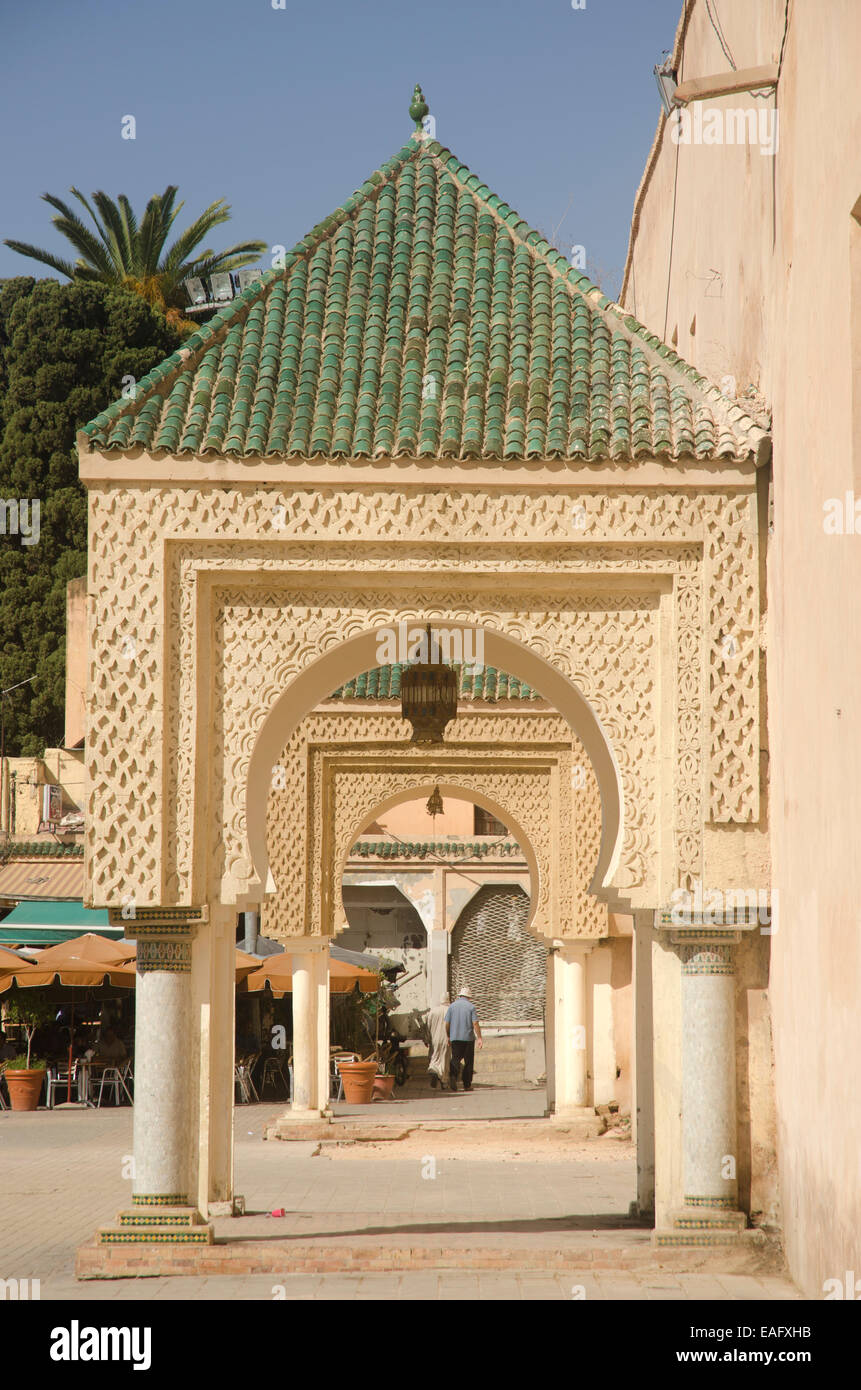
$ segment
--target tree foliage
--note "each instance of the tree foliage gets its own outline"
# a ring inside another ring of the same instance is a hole
[[[236,270],[257,262],[267,243],[259,241],[238,244],[217,253],[199,246],[215,227],[229,220],[230,208],[223,198],[211,204],[165,249],[183,202],[176,204],[177,186],[168,186],[163,194],[152,196],[139,223],[126,196],[121,194],[116,202],[102,191],[92,194],[92,204],[75,186],[70,190],[93,222],[94,232],[78,215],[74,207],[52,194],[44,194],[42,199],[58,211],[52,222],[79,254],[74,263],[27,243],[7,239],[5,244],[21,254],[36,259],[71,279],[130,289],[171,316],[175,324],[193,332],[197,325],[180,317],[187,301],[183,283],[186,279]]]
[[[0,537],[0,688],[5,689],[34,675],[37,681],[9,694],[4,700],[6,755],[32,755],[63,742],[65,685],[65,593],[67,581],[86,573],[87,528],[85,491],[79,481],[75,441],[76,431],[121,395],[124,375],[139,379],[177,348],[180,338],[159,312],[135,295],[77,281],[64,286],[55,281],[22,277],[0,283],[0,499],[40,501],[39,542],[28,546],[6,526]]]

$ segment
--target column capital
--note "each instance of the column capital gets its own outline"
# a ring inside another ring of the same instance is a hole
[[[153,906],[143,907],[132,904],[120,908],[108,907],[109,925],[123,928],[125,936],[130,939],[192,940],[199,927],[209,922],[209,905],[193,906],[159,907]]]
[[[279,940],[286,954],[311,954],[328,952],[329,947],[337,941],[337,937],[304,936]]]
[[[557,954],[567,959],[572,960],[583,958],[599,945],[601,939],[586,938],[582,939],[570,938],[572,939],[552,939],[548,944],[548,954]]]

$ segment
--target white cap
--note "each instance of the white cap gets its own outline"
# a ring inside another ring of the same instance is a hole
[[[459,993],[459,997],[471,998],[471,989],[467,986],[465,986],[460,989]]]

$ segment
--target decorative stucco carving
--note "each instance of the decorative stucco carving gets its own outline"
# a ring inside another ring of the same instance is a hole
[[[248,869],[244,819],[245,778],[256,735],[283,688],[318,656],[360,630],[403,616],[454,618],[508,632],[566,674],[590,700],[607,731],[621,769],[627,834],[615,885],[639,901],[653,894],[658,850],[655,833],[670,740],[672,746],[673,882],[687,882],[699,869],[703,820],[749,823],[758,817],[759,754],[757,660],[752,639],[758,620],[755,507],[750,485],[687,492],[680,487],[542,488],[524,486],[298,487],[290,492],[249,484],[221,488],[210,483],[198,487],[90,486],[90,625],[87,870],[96,904],[231,900]],[[668,670],[661,618],[661,594],[670,594],[677,656]]]

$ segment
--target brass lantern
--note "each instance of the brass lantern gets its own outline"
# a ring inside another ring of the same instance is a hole
[[[445,727],[457,716],[458,674],[450,665],[430,661],[408,666],[402,671],[400,688],[402,716],[413,726],[412,743],[442,743]],[[433,656],[430,627],[428,627],[428,657]]]

